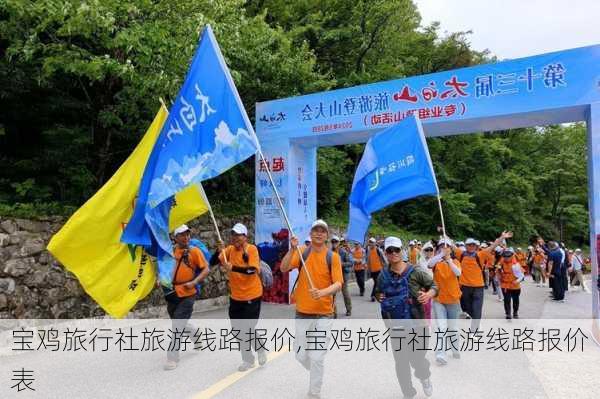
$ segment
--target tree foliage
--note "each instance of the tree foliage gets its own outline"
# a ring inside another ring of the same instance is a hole
[[[412,0],[298,1],[264,0],[6,0],[0,3],[0,211],[4,213],[78,207],[109,178],[136,145],[158,109],[160,96],[169,101],[178,92],[204,24],[211,23],[248,112],[253,118],[255,102],[318,91],[440,71],[494,61],[488,52],[475,52],[469,45],[469,32],[439,33],[439,23],[424,26]],[[502,228],[512,228],[522,239],[536,233],[579,242],[587,240],[588,228],[585,127],[580,124],[432,139],[428,141],[442,194],[448,231],[455,236],[474,235],[491,239]],[[364,145],[349,145],[318,150],[318,212],[325,217],[347,212],[347,200],[354,172]],[[254,195],[254,165],[251,159],[205,185],[211,201],[220,212],[252,214]],[[389,207],[376,217],[418,233],[434,234],[439,223],[439,211],[435,198],[421,198]]]

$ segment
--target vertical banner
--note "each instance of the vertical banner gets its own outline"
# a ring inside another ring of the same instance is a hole
[[[255,218],[256,222],[255,243],[271,242],[273,234],[277,234],[282,229],[287,229],[285,222],[277,201],[275,194],[268,177],[267,170],[271,171],[274,183],[280,195],[286,211],[289,211],[289,192],[288,188],[289,174],[289,145],[276,146],[278,147],[263,146],[264,162],[258,157],[256,157],[255,198]]]
[[[256,156],[255,199],[255,239],[261,259],[270,266],[273,276],[273,284],[271,288],[264,290],[263,301],[274,303],[289,303],[289,273],[284,273],[280,271],[281,260],[289,248],[289,233],[274,191],[268,176],[267,171],[271,172],[274,184],[281,197],[282,202],[289,215],[290,190],[288,188],[290,180],[289,146],[286,142],[279,146],[263,145],[264,161]]]
[[[288,209],[290,220],[295,234],[302,243],[310,235],[310,227],[313,221],[317,219],[316,206],[316,197],[317,199],[316,186],[317,152],[316,147],[302,147],[298,145],[292,145],[290,149],[290,183],[289,188],[291,195],[290,203]],[[298,269],[293,269],[289,275],[289,295],[298,275]]]

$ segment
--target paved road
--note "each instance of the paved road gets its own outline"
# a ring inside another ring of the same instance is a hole
[[[125,352],[85,353],[75,352],[29,353],[0,358],[0,398],[198,398],[305,398],[309,375],[295,360],[292,354],[284,352],[270,354],[270,361],[263,367],[246,374],[235,372],[240,360],[239,353],[225,351],[185,353],[176,371],[163,372],[164,352]],[[501,351],[464,352],[461,360],[449,359],[449,366],[431,366],[434,387],[434,397],[457,398],[552,398],[575,397],[579,399],[600,397],[600,389],[597,380],[600,370],[600,350],[588,340],[581,353]],[[393,358],[389,352],[374,351],[334,351],[327,354],[325,382],[323,389],[323,398],[399,398],[401,394],[395,378]],[[591,294],[570,292],[565,303],[550,302],[547,289],[525,282],[523,288],[521,312],[522,322],[543,323],[532,319],[580,319],[563,321],[569,326],[581,326],[585,332],[591,310]],[[352,319],[341,317],[335,323],[357,329],[370,317],[369,326],[384,327],[378,317],[378,305],[359,295],[354,287]],[[270,327],[289,327],[293,332],[293,308],[289,306],[265,304],[263,308],[264,323]],[[485,326],[508,328],[519,325],[503,320],[503,306],[489,293],[485,294],[484,317],[499,319],[483,321]],[[17,393],[11,386],[12,371],[21,368],[32,369],[35,373],[34,386],[38,391]],[[196,325],[228,326],[225,308],[197,315]],[[139,321],[137,328],[169,328],[168,321]],[[338,308],[342,314],[344,308],[342,298],[338,296]],[[553,326],[559,322],[546,320]]]

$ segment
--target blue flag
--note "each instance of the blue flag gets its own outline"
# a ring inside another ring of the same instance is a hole
[[[348,232],[348,238],[355,241],[363,242],[371,220],[371,213],[397,202],[422,195],[435,195],[439,193],[430,157],[420,121],[412,115],[401,122],[377,134],[368,141],[354,178],[350,199],[350,210]]]
[[[152,247],[159,261],[159,278],[164,285],[170,285],[174,263],[171,253],[172,247],[169,235],[169,213],[176,194],[190,185],[217,176],[256,153],[258,145],[251,125],[210,26],[206,26],[182,87],[171,108],[170,112],[145,168],[134,212],[120,240],[128,244]]]

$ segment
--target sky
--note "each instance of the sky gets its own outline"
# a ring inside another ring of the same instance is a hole
[[[422,16],[423,26],[435,21],[441,22],[441,32],[451,32],[472,30],[474,32],[469,36],[473,49],[478,50],[488,49],[501,60],[523,57],[572,48],[596,44],[600,44],[600,0],[442,0],[414,0]]]

